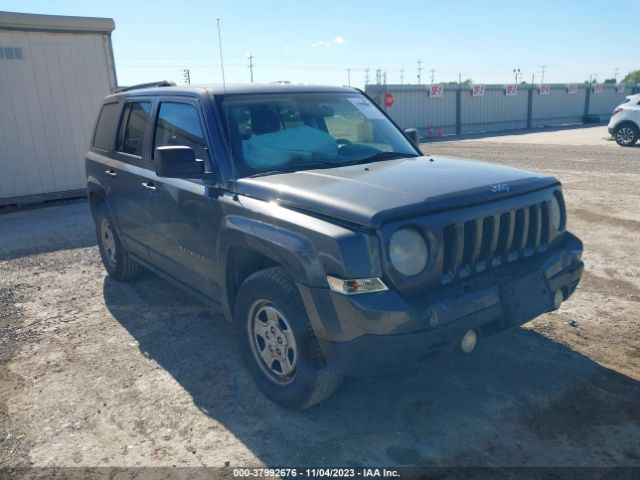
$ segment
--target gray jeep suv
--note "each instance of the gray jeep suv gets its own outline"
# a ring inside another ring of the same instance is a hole
[[[491,164],[423,155],[416,145],[415,130],[402,132],[363,92],[349,88],[283,85],[214,87],[206,86],[176,87],[161,83],[123,90],[105,98],[86,159],[89,201],[96,224],[100,254],[109,276],[127,281],[145,267],[218,309],[236,325],[241,354],[252,377],[268,398],[289,408],[307,408],[327,398],[338,386],[343,376],[369,374],[404,366],[431,354],[450,351],[472,352],[479,340],[556,308],[574,292],[582,273],[582,242],[566,230],[566,214],[560,183],[554,177]]]

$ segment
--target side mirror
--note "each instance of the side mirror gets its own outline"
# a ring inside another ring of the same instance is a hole
[[[202,178],[205,174],[205,170],[204,161],[196,159],[195,153],[192,148],[185,146],[162,146],[155,149],[154,161],[156,174],[160,177],[179,178]]]
[[[407,138],[417,147],[419,147],[420,141],[418,133],[418,130],[414,128],[409,128],[404,130],[404,133]]]

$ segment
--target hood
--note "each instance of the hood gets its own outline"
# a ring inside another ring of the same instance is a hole
[[[267,201],[275,201],[283,206],[368,227],[378,227],[384,222],[404,217],[429,213],[493,201],[559,184],[556,178],[514,168],[481,162],[442,157],[416,157],[390,160],[358,165],[310,170],[240,179],[237,184],[237,193]],[[492,192],[491,185],[508,183],[508,191]]]

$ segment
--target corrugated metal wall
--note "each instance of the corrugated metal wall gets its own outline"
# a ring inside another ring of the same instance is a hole
[[[604,84],[602,93],[595,93],[592,85],[590,93],[588,84],[578,84],[576,94],[569,94],[567,84],[552,84],[548,95],[540,94],[537,85],[531,92],[530,85],[519,85],[517,95],[507,97],[504,85],[486,85],[484,96],[472,96],[471,87],[463,87],[459,90],[457,85],[444,85],[444,95],[439,98],[429,96],[430,85],[366,85],[366,91],[394,120],[402,128],[418,128],[421,137],[437,136],[441,130],[442,135],[484,132],[501,131],[578,123],[582,122],[585,113],[599,116],[601,121],[607,121],[613,108],[622,102],[625,96],[631,93],[631,86],[626,86],[624,93],[616,91],[616,85]],[[394,104],[390,107],[384,107],[384,97],[387,92],[393,94]],[[589,93],[588,111],[585,112],[586,98]],[[456,121],[459,107],[459,125]]]
[[[460,93],[461,99],[461,134],[482,131],[496,131],[526,128],[527,106],[527,95],[519,90],[516,96],[506,96],[504,86],[486,86],[484,97],[473,97],[470,88],[462,89]],[[455,85],[452,90],[458,90]]]
[[[114,90],[116,83],[110,48],[110,36],[101,34],[84,34],[50,33],[0,30],[0,48],[19,48],[22,58],[9,58],[5,55],[0,56],[0,205],[9,203],[8,198],[86,188],[83,160],[99,106],[103,97]]]
[[[533,93],[532,106],[532,127],[538,127],[558,125],[580,123],[585,113],[585,99],[588,88],[587,84],[577,85],[577,92],[574,94],[569,94],[566,85],[552,85],[549,95],[540,95],[536,89]],[[612,104],[607,113],[607,116],[614,107],[622,101],[621,100]]]
[[[589,112],[590,114],[599,115],[608,119],[613,108],[622,102],[624,95],[616,92],[614,87],[605,87],[600,95],[592,93],[590,97],[590,103]],[[627,90],[627,96],[631,91]]]

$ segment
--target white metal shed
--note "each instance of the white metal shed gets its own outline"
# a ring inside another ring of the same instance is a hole
[[[103,97],[113,91],[117,85],[110,33],[116,28],[112,19],[28,14],[0,11],[0,205],[17,204],[76,194],[86,187],[83,161],[99,106]]]

